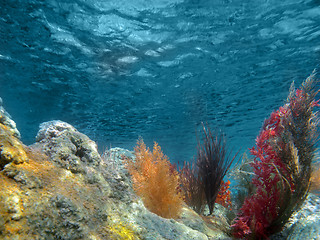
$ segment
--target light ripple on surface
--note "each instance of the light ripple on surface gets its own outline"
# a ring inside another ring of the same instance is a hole
[[[68,122],[98,142],[101,148],[109,145],[132,148],[137,138],[142,135],[148,145],[157,140],[168,156],[175,161],[189,159],[196,153],[195,131],[201,127],[201,122],[208,122],[213,128],[222,129],[228,137],[231,147],[244,151],[252,146],[264,119],[286,99],[291,82],[301,83],[319,63],[320,35],[320,7],[316,1],[283,0],[259,1],[184,1],[180,0],[136,1],[106,1],[83,0],[75,1],[39,0],[1,1],[0,32],[0,94],[8,111],[12,114],[26,143],[32,143],[40,122],[58,118]]]

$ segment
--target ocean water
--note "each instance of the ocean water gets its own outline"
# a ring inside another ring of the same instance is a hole
[[[148,1],[144,0],[125,1],[120,0],[0,0],[0,96],[3,100],[4,106],[14,119],[26,144],[33,144],[40,122],[58,119],[68,122],[97,142],[101,151],[107,147],[121,147],[132,149],[140,135],[150,147],[155,140],[159,143],[165,153],[174,162],[192,159],[196,152],[196,134],[201,127],[201,122],[206,122],[214,129],[220,129],[225,133],[230,150],[244,152],[252,146],[265,118],[285,102],[292,80],[298,85],[320,64],[320,0],[161,0]]]

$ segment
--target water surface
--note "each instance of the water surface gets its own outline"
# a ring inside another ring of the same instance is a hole
[[[97,142],[101,150],[106,147],[117,146],[132,149],[138,137],[142,136],[150,146],[154,140],[161,145],[165,153],[174,161],[190,160],[195,153],[196,143],[195,131],[201,127],[201,122],[207,122],[215,129],[222,129],[226,134],[230,148],[245,150],[252,146],[264,119],[285,102],[292,80],[299,85],[320,62],[320,1],[276,0],[227,0],[223,1],[213,0],[157,0],[153,1],[139,0],[131,1],[73,0],[26,0],[14,1],[2,0],[0,5],[0,93],[5,107],[15,120],[22,135],[22,140],[28,144],[33,143],[40,122],[57,119],[68,122]]]

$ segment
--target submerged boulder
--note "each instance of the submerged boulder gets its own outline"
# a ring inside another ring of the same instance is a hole
[[[312,239],[320,239],[320,196],[315,195],[311,193],[306,199],[304,203],[299,210],[292,215],[289,222],[285,225],[285,229],[281,232],[271,237],[271,240],[278,240],[285,239],[289,240]]]
[[[15,122],[11,119],[10,115],[6,112],[2,105],[2,100],[0,97],[0,137],[1,141],[0,148],[0,170],[2,170],[6,165],[11,163],[16,164],[20,164],[29,160],[25,151],[25,147],[20,140],[20,134],[16,127]]]
[[[124,164],[123,157],[134,158],[133,153],[125,149],[113,148],[106,151],[102,156],[98,153],[96,144],[85,135],[79,132],[70,124],[60,121],[52,121],[41,124],[36,138],[37,142],[29,146],[22,145],[13,122],[2,107],[0,126],[1,165],[0,174],[0,239],[41,239],[46,240],[61,239],[65,240],[86,239],[96,240],[101,239],[204,239],[228,239],[227,235],[218,229],[210,229],[203,219],[189,208],[185,207],[181,219],[174,220],[162,218],[148,211],[132,189],[131,179]]]
[[[74,173],[82,172],[83,173],[87,167],[98,167],[101,161],[101,158],[97,150],[97,147],[94,141],[90,140],[87,136],[77,131],[74,127],[67,123],[60,121],[56,120],[43,123],[40,125],[40,129],[36,137],[37,145],[41,145],[41,148],[50,158],[52,160],[64,168],[69,170]]]
[[[16,125],[16,124],[11,118],[10,114],[7,112],[6,111],[3,106],[3,102],[0,96],[0,123],[5,126],[6,126],[8,130],[11,134],[12,135],[17,138],[20,139],[20,133],[17,128]]]

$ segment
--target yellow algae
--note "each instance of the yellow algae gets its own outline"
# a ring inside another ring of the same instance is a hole
[[[120,222],[108,224],[107,230],[109,238],[116,240],[136,240],[140,239],[138,235],[136,234],[135,233],[133,229],[129,224],[125,224],[120,221]]]

